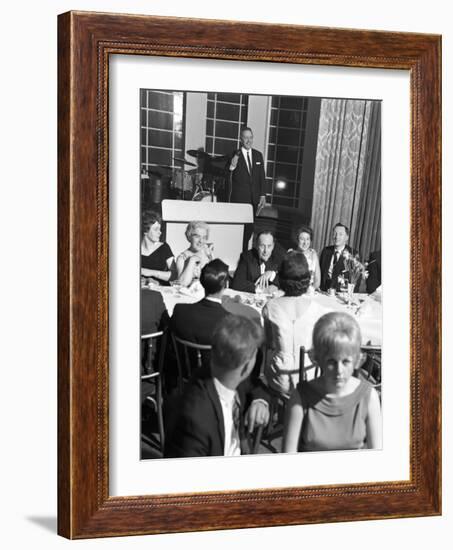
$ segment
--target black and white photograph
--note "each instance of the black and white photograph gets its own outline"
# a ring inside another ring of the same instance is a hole
[[[140,459],[151,459],[344,450],[382,449],[381,385],[382,311],[381,260],[381,102],[375,99],[273,95],[149,89],[140,89],[140,165],[136,175],[140,186],[140,284],[140,401],[141,413]]]

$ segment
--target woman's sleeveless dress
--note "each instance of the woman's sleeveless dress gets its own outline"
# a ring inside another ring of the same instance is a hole
[[[329,397],[319,394],[311,382],[304,382],[298,385],[298,389],[304,411],[304,416],[299,443],[299,451],[345,450],[365,448],[366,444],[366,423],[369,399],[372,386],[367,381],[361,381],[356,389],[349,395],[338,397]]]

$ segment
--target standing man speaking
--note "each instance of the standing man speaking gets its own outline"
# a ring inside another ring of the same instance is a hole
[[[265,204],[265,181],[264,160],[261,152],[252,148],[253,142],[253,131],[248,127],[244,127],[241,131],[240,137],[241,145],[239,149],[235,151],[230,161],[228,166],[230,173],[230,202],[239,203],[247,203],[252,205],[254,218]],[[244,228],[243,251],[247,250],[249,241],[253,233],[254,224],[245,224]]]

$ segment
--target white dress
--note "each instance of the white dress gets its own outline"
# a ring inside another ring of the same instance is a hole
[[[288,395],[295,389],[299,380],[299,369],[300,347],[304,345],[306,352],[311,348],[313,327],[317,320],[330,310],[316,303],[316,302],[306,295],[295,297],[281,297],[270,300],[263,309],[263,315],[268,346],[265,369],[265,377],[269,385],[274,389],[283,394]],[[309,365],[308,356],[305,355],[305,366]]]
[[[304,252],[304,254],[307,260],[308,266],[310,271],[314,272],[316,267],[316,261],[315,263],[316,255],[315,250],[311,248]]]

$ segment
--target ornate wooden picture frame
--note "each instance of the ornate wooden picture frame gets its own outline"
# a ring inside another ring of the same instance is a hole
[[[58,267],[59,312],[58,383],[59,416],[58,423],[58,533],[69,538],[78,538],[285,525],[324,522],[435,515],[441,514],[441,121],[441,38],[433,35],[354,30],[127,15],[70,12],[59,16],[58,191],[59,222]],[[110,54],[176,57],[409,70],[410,74],[411,119],[410,338],[410,480],[358,484],[124,497],[109,496],[109,287],[108,120],[109,58]]]

